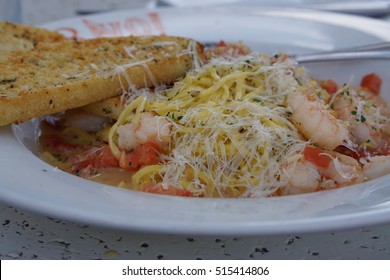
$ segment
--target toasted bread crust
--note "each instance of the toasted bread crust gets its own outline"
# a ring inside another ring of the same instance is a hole
[[[30,50],[37,46],[38,44],[52,42],[58,42],[66,39],[62,34],[44,29],[2,21],[0,21],[0,57],[6,57],[9,53],[17,51],[21,51],[25,52]]]
[[[49,44],[43,44],[27,52],[13,52],[4,60],[0,60],[0,125],[23,122],[32,118],[54,113],[82,106],[111,97],[119,95],[131,86],[139,87],[151,87],[160,84],[172,83],[179,77],[184,75],[193,66],[193,53],[189,50],[189,46],[195,46],[197,50],[201,52],[202,47],[193,41],[185,38],[165,36],[152,36],[146,37],[128,36],[130,37],[101,38],[79,41],[66,40]]]
[[[82,107],[80,108],[88,112],[113,119],[118,119],[121,113],[124,109],[125,108],[125,104],[118,95],[114,97],[108,98]]]

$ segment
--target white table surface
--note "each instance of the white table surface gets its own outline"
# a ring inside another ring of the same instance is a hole
[[[189,236],[164,235],[139,232],[132,232],[82,225],[36,214],[0,204],[0,259],[75,259],[79,260],[84,259],[143,259],[154,260],[163,259],[167,260],[178,259],[192,260],[201,259],[205,260],[216,259],[306,259],[322,260],[327,259],[390,259],[390,224],[338,232],[330,232],[311,234],[301,234],[251,237]]]
[[[166,235],[125,231],[78,224],[34,213],[0,203],[0,259],[146,259],[390,259],[390,224],[359,228],[345,231],[269,236],[248,237],[194,236],[186,236]]]

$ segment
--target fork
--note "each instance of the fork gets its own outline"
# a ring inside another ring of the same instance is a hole
[[[390,59],[390,42],[382,42],[373,44],[356,46],[347,48],[336,49],[331,51],[299,54],[287,54],[291,57],[295,59],[300,63],[322,62],[327,61],[357,60],[368,59]],[[207,47],[213,47],[217,45],[217,42],[204,42],[203,44]]]
[[[358,46],[347,48],[332,50],[333,51],[310,53],[306,54],[288,55],[294,58],[300,63],[320,62],[327,61],[353,60],[370,59],[390,59],[390,42],[383,42],[374,44]]]

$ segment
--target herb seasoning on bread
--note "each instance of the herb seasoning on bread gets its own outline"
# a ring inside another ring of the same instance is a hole
[[[93,103],[108,98],[120,95],[132,87],[140,88],[172,83],[181,77],[195,65],[195,60],[202,56],[202,45],[191,39],[169,36],[135,36],[81,40],[70,40],[61,38],[60,34],[53,33],[52,40],[35,38],[29,48],[18,48],[14,51],[8,51],[0,60],[0,125],[5,125],[22,122],[33,118],[55,113]],[[0,37],[8,36],[9,28],[0,28]]]

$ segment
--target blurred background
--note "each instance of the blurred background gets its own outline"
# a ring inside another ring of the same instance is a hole
[[[309,8],[375,17],[389,19],[390,9],[390,1],[386,0],[286,0],[188,0],[65,0],[0,0],[0,20],[5,20],[33,25],[37,25],[65,18],[88,14],[115,10],[145,8],[152,8],[170,6],[182,7],[187,6],[202,5],[260,5],[270,7],[282,7]]]
[[[152,8],[156,6],[157,1],[153,0],[0,0],[0,20],[6,20],[33,25],[39,25],[39,24],[52,21],[76,16],[86,14],[123,9]]]

